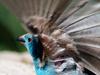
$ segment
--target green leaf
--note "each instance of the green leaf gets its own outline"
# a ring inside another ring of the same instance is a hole
[[[25,34],[25,33],[24,29],[23,29],[21,24],[19,20],[17,19],[16,18],[13,14],[2,5],[0,3],[0,50],[8,50],[23,51],[24,49],[25,48],[21,46],[17,43],[16,38],[20,36],[21,35]]]

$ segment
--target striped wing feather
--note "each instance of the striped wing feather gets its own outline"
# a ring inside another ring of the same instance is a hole
[[[43,31],[42,32],[48,35],[51,35],[53,31],[57,30],[55,29],[60,29],[64,31],[64,33],[68,34],[74,41],[78,51],[80,52],[80,55],[82,59],[83,63],[86,63],[83,65],[98,75],[100,75],[100,40],[100,1],[98,0],[0,0],[0,3],[4,4],[9,10],[17,16],[20,20],[25,22],[28,19],[33,16],[37,16],[42,18],[40,19],[37,19],[37,18],[34,20],[35,22],[36,23],[27,25],[27,26],[32,32],[34,32],[34,28],[32,28],[36,25],[41,28],[39,29]],[[39,25],[37,22],[40,22]],[[43,20],[40,20],[42,19],[43,17]]]

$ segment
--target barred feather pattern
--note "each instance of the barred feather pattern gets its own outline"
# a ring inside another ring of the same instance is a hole
[[[98,0],[0,0],[0,4],[1,3],[7,7],[11,12],[15,14],[18,19],[21,20],[24,25],[34,34],[39,34],[41,37],[43,45],[47,48],[50,59],[52,57],[53,59],[61,55],[72,56],[74,57],[77,56],[80,58],[85,67],[92,71],[97,75],[100,75],[100,35],[100,1]],[[72,53],[68,53],[71,51],[72,51]],[[61,53],[60,50],[63,50]],[[59,54],[60,53],[62,54]]]

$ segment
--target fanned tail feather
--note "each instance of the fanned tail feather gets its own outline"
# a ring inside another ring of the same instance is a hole
[[[51,33],[57,29],[60,29],[65,33],[69,35],[74,41],[77,49],[80,53],[80,58],[81,58],[83,62],[85,67],[89,69],[98,75],[100,75],[100,40],[100,4],[99,0],[64,0],[0,0],[0,3],[4,4],[12,12],[22,21],[24,20],[25,21],[31,17],[34,16],[38,16],[35,20],[35,21],[38,21],[32,25],[25,25],[33,32],[34,32],[34,28],[32,28],[33,26],[38,24],[36,23],[41,22],[39,26],[40,27],[42,27],[43,33],[50,35],[53,34]],[[39,18],[39,21],[36,20]],[[47,22],[44,22],[45,21]]]

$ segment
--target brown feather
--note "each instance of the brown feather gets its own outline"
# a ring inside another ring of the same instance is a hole
[[[40,35],[40,36],[42,43],[46,49],[46,55],[50,58],[54,60],[54,59],[63,58],[72,57],[76,59],[81,58],[82,62],[83,62],[85,67],[94,72],[98,75],[100,75],[100,65],[99,67],[100,59],[100,37],[100,1],[96,0],[0,0],[0,4],[1,3],[4,5],[20,19],[30,31],[34,34]]]

